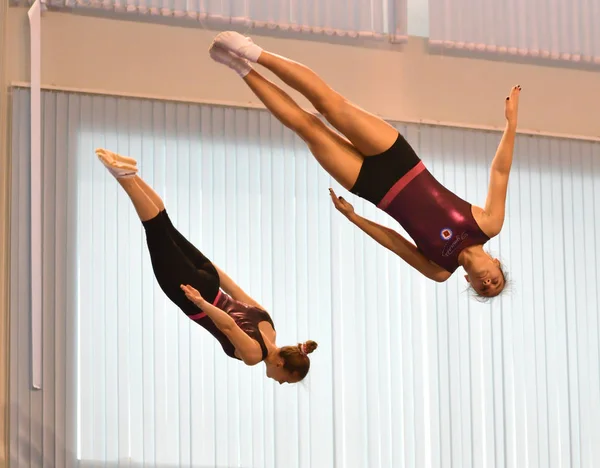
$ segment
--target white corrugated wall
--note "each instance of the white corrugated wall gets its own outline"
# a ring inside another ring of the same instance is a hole
[[[504,230],[489,246],[505,261],[514,285],[506,296],[486,306],[469,299],[460,273],[442,286],[422,278],[347,222],[332,208],[327,191],[332,182],[307,151],[302,142],[264,111],[52,92],[43,92],[44,228],[44,390],[30,391],[28,275],[28,90],[14,90],[11,261],[11,458],[15,466],[73,466],[81,459],[80,466],[283,467],[594,467],[600,463],[599,299],[600,231],[600,144],[525,136],[518,138]],[[249,368],[224,356],[207,332],[186,320],[163,295],[153,279],[142,228],[127,197],[94,156],[97,145],[137,157],[141,175],[163,196],[172,220],[185,235],[272,312],[281,344],[313,339],[319,342],[307,383],[281,387],[265,378],[263,367]],[[443,183],[473,203],[484,203],[489,168],[500,134],[429,126],[398,125],[430,169]],[[364,216],[392,225],[384,213],[349,195]]]
[[[524,1],[510,0],[506,1],[488,0],[429,0],[430,42],[433,46],[470,51],[523,56],[600,65],[600,0],[530,0]]]

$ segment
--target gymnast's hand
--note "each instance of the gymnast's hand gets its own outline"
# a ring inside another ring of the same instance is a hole
[[[508,122],[511,126],[516,127],[517,123],[517,119],[519,99],[520,94],[521,90],[521,86],[517,85],[512,88],[510,95],[506,97],[505,112],[505,116]]]
[[[181,287],[187,298],[197,306],[201,309],[205,301],[201,295],[196,289],[189,285],[183,285],[182,283]]]
[[[337,210],[347,217],[350,217],[354,213],[354,209],[352,205],[346,201],[343,197],[338,197],[333,190],[333,189],[329,188],[330,195],[334,205]]]

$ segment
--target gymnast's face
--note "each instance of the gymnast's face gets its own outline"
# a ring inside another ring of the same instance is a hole
[[[505,279],[501,269],[499,260],[488,257],[480,260],[476,262],[468,273],[465,278],[480,296],[489,297],[493,297],[499,295],[505,287]]]
[[[266,366],[266,376],[278,382],[280,385],[286,383],[295,383],[299,381],[297,380],[293,374],[289,372],[283,367],[283,363],[279,363],[275,364],[267,363]]]

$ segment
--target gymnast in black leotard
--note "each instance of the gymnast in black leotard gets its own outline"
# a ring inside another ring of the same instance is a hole
[[[206,329],[218,340],[226,354],[251,366],[264,361],[267,376],[281,383],[299,383],[307,374],[311,365],[308,354],[316,349],[317,343],[311,340],[294,346],[277,347],[275,329],[272,319],[265,309],[244,292],[235,282],[216,266],[182,235],[173,225],[167,214],[162,199],[137,174],[136,160],[100,148],[96,152],[99,158],[128,194],[144,226],[154,274],[162,290],[188,317]]]

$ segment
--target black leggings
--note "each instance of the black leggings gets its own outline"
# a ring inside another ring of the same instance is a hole
[[[155,276],[163,292],[188,316],[200,313],[200,309],[188,299],[180,288],[180,284],[188,284],[197,289],[206,301],[213,303],[219,291],[220,283],[217,270],[211,262],[173,226],[165,210],[162,210],[156,217],[142,223],[146,232],[147,243]]]

